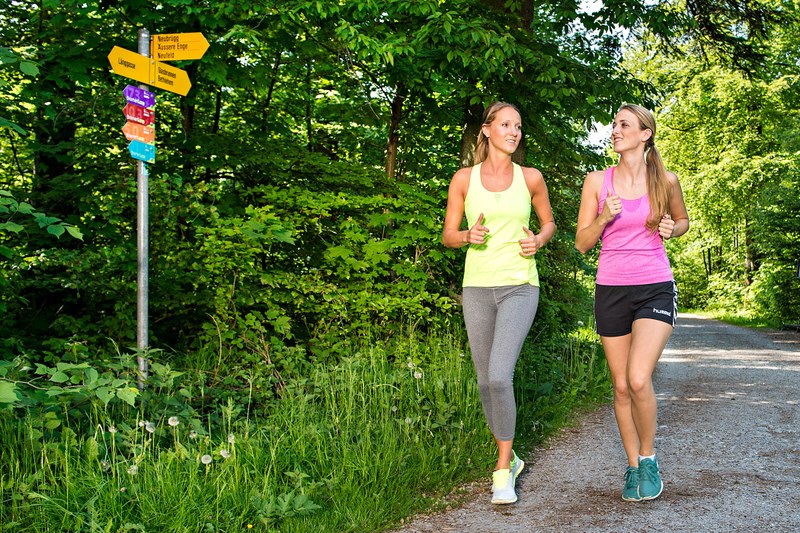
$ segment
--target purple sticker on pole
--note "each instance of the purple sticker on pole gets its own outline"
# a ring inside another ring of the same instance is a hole
[[[155,104],[155,94],[153,93],[135,86],[127,85],[123,92],[127,102],[136,104],[145,108],[152,108]]]

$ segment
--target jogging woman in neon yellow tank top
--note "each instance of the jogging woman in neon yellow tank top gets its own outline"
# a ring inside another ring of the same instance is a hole
[[[498,101],[486,109],[476,148],[473,167],[459,169],[450,181],[442,241],[450,249],[468,246],[463,283],[463,309],[472,358],[475,365],[483,410],[498,448],[498,458],[493,476],[492,504],[508,504],[517,501],[514,482],[525,464],[512,450],[516,418],[516,407],[513,392],[513,373],[521,348],[533,322],[538,304],[539,280],[534,256],[552,237],[556,229],[544,179],[538,169],[522,167],[512,162],[512,155],[517,149],[522,137],[520,114],[516,106]],[[538,235],[529,229],[532,206],[540,227]],[[461,229],[466,214],[467,229]]]

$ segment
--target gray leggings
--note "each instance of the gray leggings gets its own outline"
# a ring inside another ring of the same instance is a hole
[[[533,322],[538,306],[539,288],[528,284],[487,288],[481,287],[464,287],[462,301],[464,316],[473,362],[475,366],[481,401],[490,430],[498,440],[505,441],[514,439],[516,420],[516,407],[513,388],[514,369],[524,341]]]

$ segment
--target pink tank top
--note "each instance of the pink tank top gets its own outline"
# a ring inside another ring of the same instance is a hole
[[[601,236],[601,247],[596,280],[596,284],[617,286],[640,285],[672,281],[673,276],[662,238],[657,232],[653,233],[645,227],[650,211],[648,193],[639,198],[631,200],[622,199],[622,212],[616,216],[614,220],[605,227]],[[605,199],[609,194],[615,194],[613,184],[614,167],[610,167],[606,170],[599,200],[598,215],[602,210]]]

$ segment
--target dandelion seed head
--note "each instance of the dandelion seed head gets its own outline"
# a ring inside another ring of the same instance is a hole
[[[177,427],[179,424],[179,420],[177,416],[173,416],[168,419],[168,424],[173,427]]]
[[[414,372],[414,378],[419,379],[421,379],[423,374],[419,371],[415,371],[417,372]]]
[[[231,457],[231,453],[226,449],[222,449],[220,452],[220,454],[224,459],[228,459]]]
[[[235,444],[235,435],[232,433],[227,436],[227,440],[229,444]]]
[[[141,420],[138,422],[138,426],[140,427],[144,427],[145,426],[147,422],[143,420]]]
[[[145,426],[145,429],[150,433],[154,433],[156,429],[156,428],[155,424],[151,422],[147,422]]]
[[[111,425],[109,426],[108,427],[108,432],[112,434],[114,434],[117,432],[117,428],[115,426]]]
[[[130,466],[127,471],[129,475],[136,475],[138,472],[138,466],[135,464],[134,464]]]
[[[409,369],[413,369],[414,368],[414,364],[413,361],[408,361],[407,365]]]
[[[107,471],[110,470],[111,466],[110,462],[108,460],[104,460],[100,463],[103,471]]]
[[[211,455],[206,454],[201,457],[201,462],[206,465],[210,464],[212,462],[212,458]]]
[[[126,487],[122,486],[124,487],[120,487],[119,491],[123,493],[127,491]]]
[[[584,325],[583,321],[579,320],[577,323],[577,324],[579,327]]]
[[[465,356],[465,353],[462,352],[458,355],[462,358],[466,357]]]
[[[405,419],[405,423],[410,425],[413,421],[412,418],[408,417]]]
[[[199,434],[195,431],[193,430],[189,432],[189,437],[192,439],[196,439],[198,435]]]
[[[398,407],[395,405],[396,406],[392,406],[391,409],[392,412],[395,413],[398,411]]]

